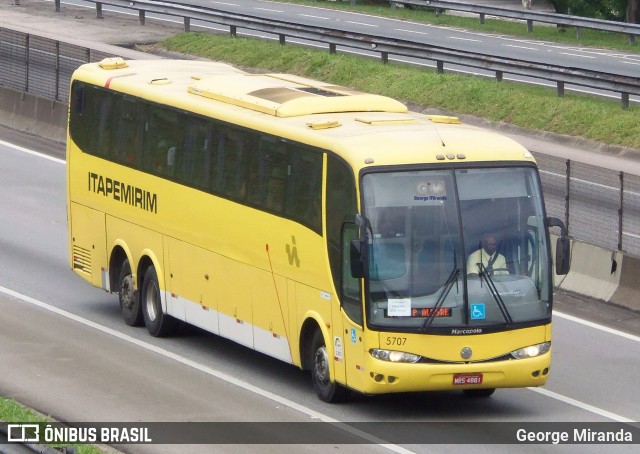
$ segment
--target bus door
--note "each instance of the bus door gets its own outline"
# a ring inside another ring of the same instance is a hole
[[[361,279],[351,276],[350,257],[351,240],[358,238],[356,224],[346,223],[343,228],[342,241],[342,273],[340,293],[342,329],[340,333],[343,354],[342,363],[345,369],[346,384],[352,388],[361,389],[367,372],[364,368],[365,342],[365,334],[363,328],[363,318],[361,284]],[[336,328],[333,342],[339,335]]]

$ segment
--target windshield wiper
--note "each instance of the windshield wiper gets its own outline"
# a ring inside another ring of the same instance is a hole
[[[479,269],[479,276],[484,279],[488,287],[490,292],[497,304],[500,310],[508,325],[514,324],[512,318],[493,281],[490,274],[486,271],[486,267],[482,263],[478,263],[477,265]]]
[[[435,318],[437,313],[444,303],[448,295],[452,288],[454,283],[456,283],[461,270],[460,268],[454,268],[450,274],[438,299],[430,314],[426,320],[421,328],[421,331],[425,331],[427,327],[429,327]]]

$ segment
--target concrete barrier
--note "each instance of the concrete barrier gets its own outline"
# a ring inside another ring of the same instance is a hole
[[[66,103],[52,100],[4,87],[0,87],[0,124],[9,128],[35,135],[60,143],[66,143],[66,129],[68,108]]]
[[[626,255],[622,252],[609,250],[572,239],[571,267],[570,272],[565,276],[555,275],[555,287],[559,289],[605,302],[625,307],[640,312],[640,259]],[[552,234],[552,245],[555,245],[556,236]]]
[[[622,267],[619,285],[610,300],[614,304],[627,307],[635,311],[640,311],[640,259],[628,256],[624,256],[622,262]]]

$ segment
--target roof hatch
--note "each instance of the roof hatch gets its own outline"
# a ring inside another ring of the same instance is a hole
[[[291,75],[272,74],[248,75],[215,76],[195,81],[188,89],[190,93],[234,105],[280,117],[292,117],[305,115],[347,112],[406,112],[408,107],[397,101],[383,96],[359,93],[340,87]]]

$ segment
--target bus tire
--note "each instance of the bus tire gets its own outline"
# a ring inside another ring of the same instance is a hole
[[[142,326],[143,322],[143,316],[140,302],[135,291],[135,287],[130,265],[129,260],[125,259],[120,268],[118,280],[118,294],[121,314],[125,322],[128,326]]]
[[[463,392],[466,397],[475,398],[487,398],[491,396],[495,391],[495,388],[488,388],[484,389],[467,389],[463,390]]]
[[[333,403],[341,401],[347,398],[349,391],[331,379],[329,367],[329,358],[324,338],[321,331],[317,329],[314,334],[311,345],[311,372],[313,388],[316,393],[321,400],[328,403]]]
[[[155,337],[163,337],[175,333],[177,326],[177,320],[163,312],[162,305],[161,293],[156,272],[154,266],[149,266],[145,271],[140,299],[145,326],[150,334]]]

